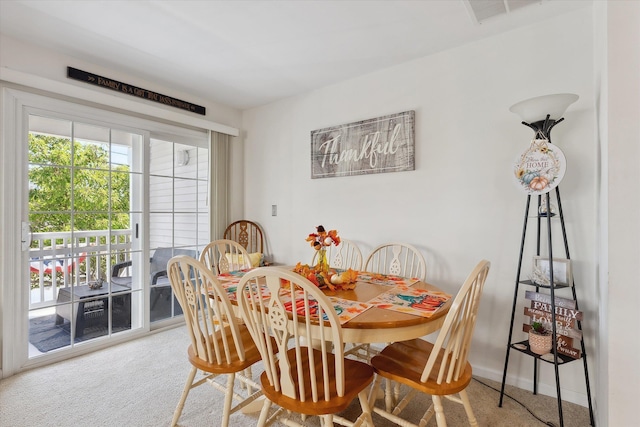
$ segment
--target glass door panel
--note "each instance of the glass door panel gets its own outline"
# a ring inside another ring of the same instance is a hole
[[[30,357],[110,336],[143,326],[141,286],[123,277],[112,277],[114,265],[126,262],[129,277],[141,275],[141,246],[138,234],[142,207],[133,205],[133,200],[142,198],[142,156],[144,139],[142,134],[32,113],[29,117],[29,221],[32,233],[30,252],[30,286],[29,327]]]
[[[149,206],[149,238],[153,264],[156,257],[166,266],[165,256],[186,255],[198,257],[198,250],[209,242],[209,229],[207,196],[208,182],[208,145],[206,140],[196,141],[187,143],[180,138],[156,138],[152,135],[150,147]],[[150,317],[152,322],[162,321],[183,314],[165,277],[158,277],[154,283],[152,278],[150,297]]]

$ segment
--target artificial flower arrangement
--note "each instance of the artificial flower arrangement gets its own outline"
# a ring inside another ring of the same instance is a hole
[[[310,233],[306,239],[317,252],[317,264],[313,268],[306,264],[299,263],[293,268],[295,272],[305,277],[321,289],[327,288],[331,290],[348,289],[353,289],[357,278],[358,272],[350,269],[342,272],[339,272],[329,267],[326,252],[326,248],[332,245],[338,246],[340,243],[340,238],[336,230],[330,230],[327,232],[323,226],[320,225],[316,227],[316,233]]]
[[[323,226],[320,225],[316,227],[316,233],[312,233],[307,236],[306,241],[311,243],[311,246],[316,250],[321,252],[333,244],[337,247],[340,243],[340,239],[336,230],[330,230],[328,233]]]

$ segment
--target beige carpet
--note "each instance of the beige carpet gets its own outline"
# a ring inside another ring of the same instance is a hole
[[[168,426],[190,368],[186,356],[188,341],[185,327],[179,327],[101,351],[19,374],[0,381],[0,427],[65,426]],[[531,412],[506,396],[502,408],[498,408],[499,390],[499,383],[479,378],[472,382],[468,389],[473,408],[480,426],[505,427],[559,425],[556,399],[552,397],[534,396],[528,391],[507,386],[506,393],[526,405]],[[187,427],[220,426],[222,394],[208,386],[202,386],[190,392],[179,425]],[[583,427],[589,425],[588,408],[565,402],[563,406],[565,427]],[[462,406],[446,400],[445,409],[448,425],[454,427],[468,425]],[[258,413],[244,414],[233,414],[229,425],[242,427],[256,425]],[[425,410],[429,400],[425,398],[413,402],[407,410],[408,416]],[[360,406],[356,402],[343,416],[352,419],[356,416]],[[375,426],[388,426],[392,424],[374,414]],[[316,419],[309,419],[308,425],[319,426]],[[437,426],[433,418],[427,426]],[[539,421],[531,413],[543,420]]]

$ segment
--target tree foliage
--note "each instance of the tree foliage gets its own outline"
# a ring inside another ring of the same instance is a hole
[[[128,213],[130,204],[130,178],[128,165],[111,165],[109,161],[109,152],[106,145],[81,142],[59,137],[35,134],[29,134],[29,207],[32,232],[53,232],[79,230],[129,229],[128,216],[117,213]]]

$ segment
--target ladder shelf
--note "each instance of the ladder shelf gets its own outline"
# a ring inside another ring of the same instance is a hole
[[[527,195],[526,205],[519,258],[516,277],[513,303],[511,317],[499,403],[498,407],[502,407],[510,354],[511,349],[533,358],[533,394],[537,394],[539,361],[554,365],[557,399],[560,427],[564,427],[559,371],[559,367],[571,362],[579,360],[583,361],[586,388],[591,426],[595,427],[587,364],[587,358],[580,319],[575,319],[575,341],[579,338],[580,344],[579,355],[577,349],[571,348],[569,353],[576,357],[561,353],[558,349],[558,334],[557,327],[564,333],[563,329],[557,325],[557,318],[564,319],[562,314],[566,309],[562,306],[564,298],[559,298],[555,295],[556,291],[570,289],[574,306],[572,310],[579,311],[578,301],[573,277],[568,278],[568,283],[554,283],[552,231],[551,221],[559,219],[562,232],[566,260],[570,260],[569,250],[559,188],[558,185],[555,189],[558,210],[557,214],[552,212],[549,192],[544,195],[538,195],[538,209],[535,216],[529,216],[531,194]],[[520,285],[534,287],[536,297],[544,298],[546,305],[550,305],[550,309],[545,310],[546,318],[550,320],[552,332],[552,351],[542,356],[531,351],[527,340],[514,342],[513,338],[515,318],[517,303],[520,298],[519,293]],[[542,222],[546,223],[547,254],[543,259],[548,262],[549,272],[549,284],[541,284],[529,279],[522,279],[522,267],[528,220],[534,218],[537,225],[536,242],[536,257],[541,255],[542,231]],[[551,215],[539,214],[541,207],[545,207],[545,213],[550,211]],[[539,293],[542,289],[545,293]]]

